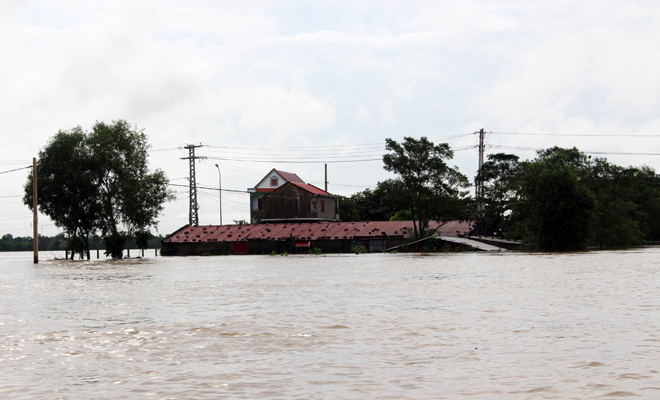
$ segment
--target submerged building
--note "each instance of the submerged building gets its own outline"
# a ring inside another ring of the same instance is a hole
[[[402,244],[412,236],[412,221],[389,221],[355,222],[321,221],[317,222],[288,222],[236,225],[184,226],[163,240],[161,252],[166,256],[248,254],[258,254],[307,252],[309,249],[318,248],[324,253],[348,253],[353,251],[356,246],[363,246],[368,252],[381,252]],[[441,222],[432,220],[429,224],[429,229],[436,229],[436,238],[466,238],[474,228],[474,220]],[[453,246],[452,241],[447,239],[447,245]]]
[[[261,222],[302,222],[339,221],[336,209],[336,200],[335,196],[313,185],[305,183],[299,176],[294,173],[273,169],[261,179],[254,188],[247,188],[250,195],[250,223]]]
[[[285,184],[289,182],[304,184],[306,183],[294,173],[290,173],[273,168],[270,172],[263,177],[253,188],[248,188],[247,190],[250,195],[250,221],[252,224],[254,216],[263,212],[264,206],[264,197],[265,195],[274,191]]]
[[[327,192],[312,185],[295,182],[288,182],[271,192],[263,196],[263,215],[261,221],[262,223],[275,222],[305,222],[328,221],[338,221],[338,216],[336,210],[336,201],[334,196]]]

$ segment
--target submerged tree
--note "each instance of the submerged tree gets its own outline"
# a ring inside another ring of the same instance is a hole
[[[509,228],[511,208],[511,200],[515,199],[517,194],[516,188],[516,184],[522,169],[518,156],[512,154],[499,153],[488,155],[488,161],[486,161],[478,172],[475,183],[483,185],[484,198],[477,200],[485,202],[485,215],[486,225],[491,229],[495,231],[507,231]]]
[[[90,156],[86,143],[87,136],[80,126],[67,131],[59,131],[39,153],[37,168],[38,194],[37,198],[40,212],[50,217],[58,228],[62,228],[67,237],[68,248],[71,252],[71,260],[76,254],[90,258],[88,239],[99,227],[99,217],[101,210],[98,185],[94,184],[98,165]],[[24,202],[32,211],[33,199],[33,176],[31,171],[25,186]]]
[[[143,131],[138,131],[125,121],[119,120],[109,124],[97,122],[90,133],[86,133],[79,127],[66,131],[60,131],[39,154],[37,170],[38,186],[38,199],[40,210],[63,228],[76,248],[83,247],[89,259],[89,237],[97,231],[101,232],[106,245],[106,254],[114,258],[122,258],[125,245],[138,232],[144,232],[157,224],[157,217],[162,210],[164,202],[173,199],[168,186],[168,179],[162,170],[148,171],[147,138]],[[25,186],[24,203],[30,208],[32,203],[32,180],[30,176]]]
[[[96,122],[87,140],[91,156],[101,164],[96,181],[99,187],[100,201],[102,207],[100,228],[106,244],[106,254],[114,258],[122,258],[125,245],[137,232],[147,230],[157,224],[157,218],[163,208],[163,204],[173,197],[168,187],[169,182],[163,170],[158,169],[151,173],[148,169],[147,138],[143,131],[136,130],[125,121],[119,120],[109,125],[102,122]]]
[[[388,171],[397,174],[396,178],[380,183],[390,203],[397,203],[400,209],[409,209],[413,219],[413,227],[415,236],[424,236],[430,219],[439,219],[454,218],[460,214],[461,208],[461,201],[467,197],[467,189],[469,182],[466,176],[460,173],[456,167],[449,167],[445,161],[453,158],[453,152],[447,143],[435,144],[424,137],[417,139],[406,136],[401,144],[391,138],[386,139],[386,148],[390,153],[383,156],[384,168]]]
[[[588,247],[607,248],[617,248],[641,245],[652,238],[660,207],[660,178],[649,168],[623,167],[611,164],[604,158],[593,159],[575,148],[569,149],[555,147],[539,151],[536,159],[522,163],[510,186],[514,194],[507,207],[510,211],[510,234],[527,242],[529,248],[544,251],[561,251],[582,250]]]
[[[522,175],[519,191],[519,202],[514,210],[525,236],[532,249],[543,251],[565,251],[584,250],[587,246],[591,237],[597,203],[595,197],[580,180],[574,166],[559,162],[555,159],[546,159],[534,162],[527,165]]]

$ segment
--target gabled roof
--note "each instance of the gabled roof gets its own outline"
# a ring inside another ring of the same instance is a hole
[[[266,196],[274,193],[278,192],[284,188],[288,185],[292,185],[297,187],[309,193],[314,195],[318,195],[330,197],[334,197],[333,195],[313,185],[309,184],[294,182],[287,182],[281,186],[267,193]]]
[[[305,182],[294,173],[292,173],[280,170],[274,168],[266,174],[254,187],[256,188],[269,177],[270,174],[274,171],[279,175],[287,182],[292,182],[303,183]]]
[[[331,194],[313,185],[309,184],[293,182],[288,182],[313,194],[322,195],[332,196]]]
[[[293,183],[295,182],[304,184],[304,181],[300,178],[294,173],[291,173],[279,170],[274,168],[273,170],[275,171],[283,177],[287,182],[291,182]]]

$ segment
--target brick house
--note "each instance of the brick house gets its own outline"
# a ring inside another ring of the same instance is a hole
[[[263,212],[263,196],[277,189],[288,182],[303,184],[305,183],[296,174],[283,171],[274,168],[260,180],[254,188],[248,188],[247,190],[250,195],[250,223],[253,223],[253,218],[256,211],[259,210]]]
[[[291,221],[301,222],[328,221],[338,221],[338,217],[336,211],[336,200],[334,196],[315,186],[308,184],[296,182],[288,182],[278,188],[264,195],[262,199],[263,211],[263,218],[261,221],[265,223]]]

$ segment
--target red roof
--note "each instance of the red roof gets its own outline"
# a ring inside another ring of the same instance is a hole
[[[187,242],[228,242],[262,240],[329,240],[352,239],[368,239],[388,237],[409,237],[412,232],[412,221],[375,221],[371,222],[339,222],[279,223],[244,225],[201,226],[190,227],[186,226],[168,237],[163,241],[176,243]],[[467,234],[473,227],[473,221],[449,221],[445,223],[434,221],[429,221],[429,228],[438,228],[437,234],[441,236],[457,237]]]
[[[332,196],[331,194],[313,185],[309,184],[293,182],[288,182],[290,183],[309,192],[313,194],[322,195]]]
[[[295,182],[304,184],[304,181],[300,178],[294,173],[291,173],[283,171],[276,169],[272,169],[275,171],[283,177],[287,182],[291,182],[293,183]]]
[[[266,174],[255,186],[256,189],[259,185],[267,179],[270,174],[274,171],[282,177],[285,182],[300,183],[304,184],[304,181],[300,178],[294,173],[290,173],[273,168],[273,169]],[[267,188],[259,188],[256,192],[271,192],[277,188],[271,187]]]

